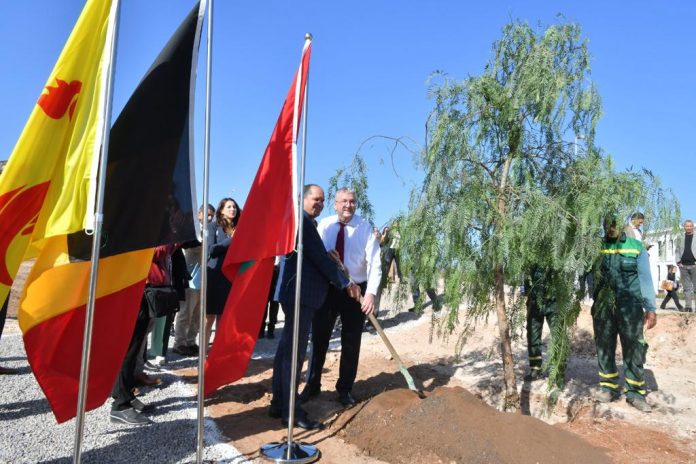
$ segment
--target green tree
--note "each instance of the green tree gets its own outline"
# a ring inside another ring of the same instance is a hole
[[[435,106],[429,118],[428,145],[421,160],[425,175],[423,183],[412,195],[410,210],[402,224],[402,263],[419,285],[433,287],[439,274],[445,281],[444,301],[450,309],[445,323],[451,331],[459,320],[459,304],[467,303],[467,320],[474,322],[494,310],[498,322],[505,388],[504,409],[519,407],[510,336],[524,323],[523,297],[516,291],[525,274],[534,264],[556,271],[550,289],[559,303],[560,321],[554,329],[550,366],[551,384],[561,384],[568,347],[568,332],[577,317],[580,305],[574,281],[588,268],[598,252],[601,218],[608,210],[623,214],[641,206],[653,211],[654,204],[664,205],[654,180],[641,171],[617,173],[611,161],[594,146],[595,127],[600,115],[600,98],[589,77],[590,71],[587,41],[581,37],[580,27],[574,24],[554,25],[542,30],[517,21],[503,27],[502,38],[494,43],[492,57],[481,75],[457,82],[443,76],[431,90]],[[662,209],[663,216],[670,216],[671,211]],[[583,145],[578,149],[578,134]]]
[[[384,135],[372,135],[361,142],[352,159],[350,164],[337,168],[336,173],[329,180],[327,192],[327,204],[332,202],[338,189],[345,187],[355,190],[358,201],[357,209],[361,216],[374,225],[374,209],[368,194],[368,168],[363,155],[363,149],[373,147],[372,143],[376,141],[386,142],[392,171],[396,178],[400,178],[395,165],[395,154],[398,149],[405,150],[413,155],[418,154],[414,147],[418,144],[407,136],[395,137]],[[380,158],[380,164],[384,164],[384,160]]]

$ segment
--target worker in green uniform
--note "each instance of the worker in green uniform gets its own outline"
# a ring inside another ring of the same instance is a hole
[[[544,319],[552,331],[556,310],[555,298],[549,296],[549,288],[551,277],[549,273],[538,266],[533,266],[528,276],[525,280],[525,292],[527,296],[527,324],[526,328],[528,347],[528,358],[530,370],[524,378],[525,382],[543,379],[542,366],[543,362],[542,351],[542,336]]]
[[[592,311],[593,323],[599,368],[599,383],[602,391],[595,397],[598,402],[610,402],[620,398],[619,375],[615,359],[617,334],[620,340],[623,354],[626,401],[640,411],[651,412],[651,407],[646,401],[646,387],[643,372],[643,367],[648,346],[643,335],[643,330],[653,328],[656,324],[656,313],[655,294],[651,284],[649,262],[640,253],[647,253],[640,241],[625,234],[614,216],[604,221],[605,236],[603,240],[601,255],[594,269],[595,290]]]

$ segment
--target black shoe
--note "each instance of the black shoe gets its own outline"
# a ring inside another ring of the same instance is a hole
[[[262,339],[265,338],[265,331],[261,330],[263,331],[260,331],[258,335],[258,339]]]
[[[270,339],[274,339],[274,331],[268,328],[266,338]]]
[[[307,402],[311,399],[318,396],[321,392],[320,387],[315,387],[307,385],[300,394],[299,399],[302,404]]]
[[[665,305],[661,305],[660,308],[660,309],[665,310],[666,309]]]
[[[692,308],[687,306],[685,307],[683,307],[683,312],[687,312],[688,313],[692,312]]]
[[[151,420],[135,410],[134,408],[129,408],[124,410],[118,411],[112,410],[110,414],[110,421],[113,423],[124,423],[130,425],[145,425],[153,423]]]
[[[144,363],[144,367],[148,368],[150,370],[159,371],[160,369],[160,367],[149,360]]]
[[[357,402],[350,392],[338,392],[338,400],[343,406],[348,407],[354,406]]]
[[[146,404],[136,398],[130,402],[130,404],[135,411],[139,413],[143,413],[148,412],[154,410],[154,406],[150,404]]]
[[[295,419],[294,424],[297,427],[307,430],[324,430],[324,424],[318,421],[311,420],[307,417],[303,418],[299,418]],[[281,422],[284,427],[288,427],[288,420],[283,418]]]
[[[275,407],[271,405],[268,410],[268,416],[275,419],[283,417],[282,416],[282,412],[280,408]]]
[[[183,357],[189,357],[193,356],[193,354],[190,348],[185,346],[176,346],[171,350],[175,353]]]
[[[20,372],[16,369],[0,366],[0,375],[15,375],[19,373]]]
[[[677,310],[678,312],[682,312],[683,310],[683,306],[677,306]]]
[[[199,355],[199,347],[197,344],[193,344],[185,347],[190,357],[198,357]]]

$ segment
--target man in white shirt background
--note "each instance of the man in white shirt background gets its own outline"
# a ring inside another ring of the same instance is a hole
[[[362,304],[347,296],[342,292],[331,289],[324,305],[315,315],[312,324],[312,354],[310,359],[306,386],[301,396],[303,403],[321,392],[321,376],[332,331],[337,317],[341,316],[341,355],[338,380],[335,385],[339,401],[345,406],[352,406],[356,402],[351,393],[357,372],[362,334],[367,315],[375,311],[375,300],[379,287],[381,278],[380,245],[373,233],[373,227],[368,221],[355,214],[357,204],[355,192],[346,188],[337,190],[334,205],[337,214],[324,219],[318,224],[318,230],[326,249],[341,259],[354,282],[360,286],[363,297]]]

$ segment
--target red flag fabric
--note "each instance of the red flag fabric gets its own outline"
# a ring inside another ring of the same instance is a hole
[[[207,359],[205,373],[205,395],[224,385],[234,382],[243,376],[254,349],[267,299],[275,256],[287,254],[294,249],[298,214],[295,201],[297,197],[295,169],[296,162],[297,136],[309,67],[311,44],[309,39],[305,42],[301,63],[289,91],[251,188],[232,242],[223,264],[223,272],[233,284],[217,329],[213,345]]]

